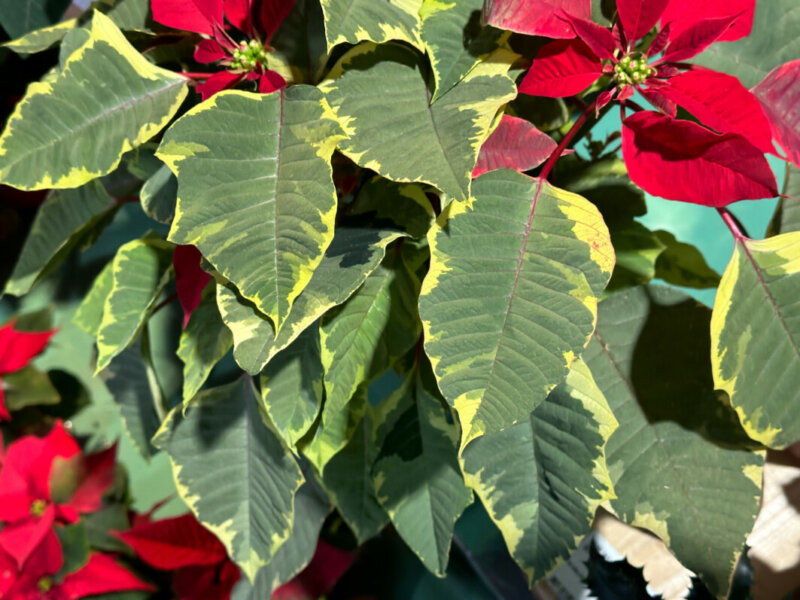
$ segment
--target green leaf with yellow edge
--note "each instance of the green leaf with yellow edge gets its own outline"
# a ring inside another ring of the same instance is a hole
[[[113,217],[119,205],[108,194],[99,181],[93,181],[74,190],[57,190],[51,193],[39,208],[11,277],[6,285],[5,293],[17,296],[21,296],[29,292],[33,285],[55,269],[67,256],[71,251],[93,237],[108,224]]]
[[[290,447],[294,447],[297,443],[309,430],[317,418],[323,401],[323,370],[320,352],[319,329],[315,326],[311,326],[304,331],[286,348],[277,354],[266,366],[260,376],[261,397],[266,411],[277,432]]]
[[[92,285],[73,316],[73,322],[81,329],[92,337],[96,337],[99,331],[103,315],[105,302],[109,295],[113,284],[113,268],[114,260],[107,263],[95,279]]]
[[[97,347],[98,351],[96,373],[102,371],[112,359],[134,341],[138,336],[155,306],[160,295],[172,275],[171,252],[164,243],[154,237],[147,237],[142,239],[134,240],[120,247],[112,262],[111,273],[111,288],[103,304],[102,317],[97,332]]]
[[[343,43],[356,44],[363,41],[381,43],[393,40],[404,41],[421,50],[423,46],[419,36],[420,19],[419,14],[423,0],[382,0],[378,3],[374,0],[321,0],[325,23],[325,35],[329,54],[336,45]]]
[[[380,416],[375,419],[373,436],[379,449],[372,470],[377,500],[387,513],[400,536],[428,569],[439,577],[445,577],[455,522],[473,499],[472,491],[466,487],[458,462],[458,426],[447,418],[449,409],[440,397],[433,374],[426,359],[409,377],[398,390],[376,408]]]
[[[478,438],[464,450],[462,461],[466,481],[476,492],[501,532],[512,556],[533,583],[546,575],[570,555],[590,529],[597,506],[614,496],[605,456],[606,443],[618,424],[604,395],[598,388],[587,366],[579,359],[573,365],[565,380],[524,420],[501,432]]]
[[[709,330],[711,310],[671,287],[635,288],[614,294],[600,304],[597,329],[583,356],[600,390],[604,393],[620,426],[606,445],[606,460],[616,496],[609,506],[625,523],[651,530],[662,538],[681,563],[699,575],[715,596],[726,597],[733,570],[758,513],[764,457],[749,440],[725,400],[715,394],[711,371]]]
[[[715,288],[719,285],[720,277],[718,273],[709,267],[700,251],[694,246],[678,241],[672,233],[662,230],[652,232],[662,244],[664,248],[655,261],[655,277],[675,285],[700,289]]]
[[[323,424],[342,411],[358,388],[375,380],[388,370],[394,361],[405,354],[418,341],[420,328],[416,307],[419,290],[419,280],[406,269],[401,257],[401,246],[396,245],[379,267],[373,271],[354,295],[346,303],[331,310],[321,319],[320,340],[326,399],[322,414]]]
[[[178,74],[155,66],[135,50],[109,18],[95,11],[88,40],[69,56],[63,68],[54,81],[32,83],[9,119],[0,140],[0,182],[24,190],[77,187],[116,168],[125,152],[147,141],[159,132],[176,113],[187,94],[187,80]]]
[[[482,27],[480,19],[484,0],[424,0],[420,13],[421,22],[421,37],[430,60],[435,82],[435,90],[431,101],[435,101],[465,77],[468,72],[481,60],[497,49],[500,41],[508,35],[493,27]]]
[[[217,301],[223,320],[232,333],[234,340],[234,357],[241,368],[252,374],[260,372],[276,353],[290,344],[300,333],[313,324],[331,308],[344,302],[357,290],[367,277],[380,263],[389,244],[404,235],[400,232],[391,230],[338,228],[334,239],[305,289],[296,300],[284,325],[276,337],[271,322],[257,308],[226,286],[217,285]]]
[[[581,353],[594,329],[597,302],[609,279],[615,261],[607,229],[597,208],[582,197],[513,171],[503,170],[485,174],[473,182],[473,198],[466,202],[455,201],[441,215],[441,226],[428,233],[432,266],[422,285],[420,311],[425,333],[425,348],[444,396],[457,411],[462,427],[461,449],[478,436],[500,431],[527,417],[565,377],[573,361]]]
[[[306,481],[298,490],[295,497],[293,526],[289,538],[276,552],[269,564],[259,570],[253,584],[246,580],[238,582],[235,598],[239,600],[264,600],[271,597],[272,592],[281,585],[289,581],[308,565],[314,555],[318,542],[319,534],[325,519],[331,510],[331,504],[324,491],[312,476],[306,473]],[[245,592],[239,588],[246,588]]]
[[[711,324],[712,360],[715,387],[728,393],[731,402],[749,436],[771,448],[784,448],[800,439],[800,423],[796,417],[800,406],[800,305],[797,294],[800,283],[800,232],[790,232],[763,240],[737,239],[732,258],[725,271],[717,292]]]
[[[181,334],[177,354],[184,364],[183,373],[183,402],[185,406],[199,392],[214,367],[228,352],[233,344],[232,335],[223,322],[218,310],[213,286],[208,286],[198,307],[194,310],[186,327]]]
[[[34,30],[22,36],[2,44],[2,45],[21,55],[38,53],[48,49],[58,42],[71,30],[77,26],[77,19],[74,18]]]
[[[161,223],[170,224],[174,217],[177,200],[178,185],[177,179],[167,165],[154,156],[153,149],[141,147],[133,155],[127,166],[129,172],[144,182],[138,194],[144,212],[153,219]]]
[[[775,235],[792,231],[800,231],[800,169],[788,161],[785,168],[785,174],[783,188],[784,197],[780,199],[773,217],[768,229],[768,235]]]
[[[300,467],[280,439],[266,422],[260,408],[257,393],[250,378],[244,375],[236,382],[201,392],[183,415],[180,406],[173,409],[152,441],[169,456],[178,493],[202,524],[218,537],[232,558],[252,581],[259,569],[268,563],[289,536],[294,518],[294,495],[304,480]]]
[[[363,416],[351,433],[342,448],[327,461],[322,472],[322,482],[334,504],[347,524],[352,530],[360,545],[376,535],[389,522],[389,517],[378,502],[375,493],[371,469],[378,452],[373,436],[375,410],[370,406],[366,406],[365,392],[359,396],[359,402]]]
[[[269,317],[276,331],[280,331],[295,300],[306,286],[332,240],[336,205],[335,189],[331,177],[330,158],[340,132],[338,124],[327,115],[321,93],[315,88],[299,84],[271,94],[258,94],[236,91],[223,91],[190,110],[167,130],[157,154],[178,177],[178,202],[169,237],[174,243],[195,245],[220,274],[262,313]]]
[[[331,76],[342,73],[338,78],[326,81],[321,87],[348,136],[339,143],[339,149],[354,162],[391,180],[401,182],[424,182],[437,187],[451,199],[468,199],[473,170],[480,147],[488,135],[490,126],[499,108],[516,96],[516,89],[507,72],[516,55],[500,49],[474,68],[457,84],[432,104],[418,56],[412,50],[396,45],[361,44],[347,54],[334,69]]]

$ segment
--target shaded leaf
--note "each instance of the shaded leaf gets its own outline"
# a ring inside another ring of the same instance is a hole
[[[665,245],[656,234],[637,221],[632,220],[624,225],[616,224],[609,229],[616,259],[613,275],[607,287],[608,291],[647,283],[655,277],[657,261],[665,249]]]
[[[72,250],[95,237],[110,222],[119,206],[108,194],[99,182],[93,181],[74,190],[58,190],[51,193],[39,209],[14,270],[6,285],[5,293],[20,296],[26,294],[36,282],[54,270],[67,256]]]
[[[769,447],[784,448],[800,439],[800,425],[795,417],[800,401],[800,317],[796,292],[800,275],[798,260],[800,253],[800,232],[791,232],[763,240],[737,239],[731,260],[723,275],[716,297],[711,324],[712,360],[715,387],[726,391],[749,436]]]
[[[589,532],[596,508],[614,494],[605,459],[606,442],[617,427],[617,422],[603,394],[598,388],[585,364],[578,360],[567,377],[528,418],[501,432],[479,438],[464,449],[462,461],[466,481],[477,493],[502,533],[511,554],[532,582],[544,577],[573,552],[582,538]]]
[[[405,267],[400,256],[400,246],[396,246],[377,269],[373,271],[358,290],[346,303],[329,311],[323,318],[320,325],[320,343],[326,398],[321,418],[325,424],[342,410],[359,387],[370,383],[382,375],[396,359],[406,354],[418,339],[420,326],[416,308],[420,282]]]
[[[784,233],[792,231],[800,231],[800,169],[792,164],[787,163],[785,173],[783,187],[783,193],[785,197],[781,198],[779,202],[768,230],[768,235],[775,235],[779,233]]]
[[[261,397],[266,411],[277,432],[289,446],[293,447],[309,430],[318,416],[323,401],[323,367],[320,354],[319,329],[315,326],[311,326],[300,334],[288,347],[281,351],[265,367],[260,376]]]
[[[390,225],[394,225],[406,230],[413,238],[422,238],[427,234],[435,217],[431,204],[422,188],[419,184],[396,183],[380,177],[374,177],[361,186],[355,199],[348,212],[355,215],[374,212],[374,219],[379,221],[382,226],[384,220],[390,221]]]
[[[338,125],[324,114],[320,92],[309,86],[293,86],[277,93],[261,95],[236,91],[222,92],[192,109],[174,124],[165,135],[157,154],[178,177],[178,203],[169,238],[174,243],[195,245],[207,260],[271,321],[280,330],[294,301],[307,284],[332,238],[336,201],[329,160],[338,134]],[[219,127],[221,119],[228,125]]]
[[[665,247],[656,260],[655,267],[655,276],[671,284],[700,289],[716,288],[719,284],[720,278],[719,274],[708,266],[701,252],[694,246],[678,241],[671,232],[660,230],[653,233]]]
[[[180,408],[173,409],[154,439],[154,444],[169,455],[178,492],[201,523],[218,537],[232,558],[252,580],[259,569],[267,563],[289,536],[294,516],[294,494],[303,481],[302,473],[294,459],[264,420],[252,382],[246,375],[234,383],[201,392],[183,417]]]
[[[331,308],[346,301],[378,265],[383,258],[387,245],[402,236],[400,232],[385,230],[339,228],[334,239],[307,286],[297,299],[284,326],[277,337],[268,318],[226,286],[217,285],[217,303],[224,322],[231,331],[234,339],[234,358],[242,368],[252,374],[258,373],[278,351],[287,346],[304,330],[315,322]]]
[[[65,11],[70,4],[70,0],[0,0],[0,23],[10,37],[16,38],[30,31],[51,25],[60,21]]]
[[[428,235],[431,252],[431,268],[422,286],[420,312],[425,332],[425,348],[445,398],[458,412],[463,431],[462,448],[477,436],[499,431],[527,417],[563,379],[576,356],[582,351],[594,328],[597,300],[609,279],[614,262],[608,231],[597,209],[585,199],[551,186],[547,182],[505,170],[485,174],[473,183],[474,199],[450,204],[445,224]]]
[[[232,335],[223,322],[216,304],[214,290],[210,288],[203,297],[201,303],[194,311],[186,327],[181,335],[177,355],[184,362],[183,375],[183,402],[185,406],[199,392],[214,367],[227,353],[233,345]]]
[[[513,83],[506,73],[515,55],[501,49],[470,71],[465,78],[432,104],[416,55],[401,46],[378,46],[364,43],[343,58],[337,68],[346,70],[338,79],[326,81],[323,87],[327,98],[347,133],[347,139],[339,142],[339,149],[356,163],[394,181],[430,183],[452,198],[466,199],[469,195],[470,180],[480,147],[488,133],[490,125],[498,109],[516,95]],[[386,93],[385,81],[392,81],[392,93]]]
[[[48,375],[32,366],[27,366],[21,369],[3,376],[1,385],[4,404],[9,411],[17,411],[30,406],[51,405],[58,404],[61,399],[57,390],[53,385]]]
[[[76,187],[115,169],[125,152],[148,140],[161,130],[177,111],[187,93],[186,79],[178,74],[156,67],[136,51],[108,17],[95,11],[88,40],[68,58],[62,70],[52,83],[46,81],[31,84],[9,119],[0,141],[0,180],[7,185],[27,190]]]
[[[376,419],[373,435],[379,450],[372,469],[377,500],[386,511],[400,536],[428,569],[439,577],[444,577],[447,567],[454,524],[463,511],[472,501],[472,492],[466,487],[459,468],[457,455],[458,427],[447,420],[447,406],[442,402],[432,373],[427,361],[413,372],[403,385],[379,406],[380,418]]]
[[[763,453],[750,450],[752,443],[738,426],[734,413],[715,395],[710,366],[709,310],[677,290],[661,287],[631,289],[613,295],[600,304],[597,329],[583,356],[620,425],[606,446],[606,458],[617,498],[610,501],[610,506],[623,522],[651,530],[664,540],[682,564],[700,575],[715,595],[725,596],[735,564],[759,509]],[[724,498],[725,510],[720,511],[720,498]]]

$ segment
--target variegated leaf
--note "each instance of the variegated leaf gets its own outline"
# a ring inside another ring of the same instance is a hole
[[[800,285],[800,232],[790,232],[763,240],[738,239],[730,262],[723,276],[717,293],[711,322],[712,358],[715,386],[728,393],[731,402],[749,436],[770,448],[784,448],[800,440],[800,423],[796,417],[800,406],[800,304],[797,291]]]
[[[634,288],[612,295],[600,304],[597,329],[583,356],[620,425],[606,446],[606,458],[616,497],[609,506],[626,523],[651,530],[664,541],[682,564],[699,575],[715,597],[726,597],[733,571],[759,509],[764,452],[752,450],[753,442],[748,439],[727,403],[715,394],[711,373],[709,328],[710,310],[677,290],[663,287]]]
[[[228,553],[252,581],[260,568],[267,564],[289,537],[294,519],[294,495],[303,482],[303,475],[295,460],[265,421],[260,410],[256,391],[250,378],[245,375],[236,382],[201,392],[183,416],[180,406],[172,410],[154,439],[154,444],[169,455],[178,492],[202,524],[216,535],[225,546]]]
[[[343,43],[356,44],[365,40],[379,43],[395,40],[404,41],[420,49],[423,47],[419,35],[420,20],[419,15],[423,0],[383,0],[379,2],[372,0],[321,0],[325,21],[325,34],[329,53],[337,45]]]
[[[25,190],[76,187],[112,171],[119,164],[123,154],[156,135],[176,113],[187,93],[187,79],[173,72],[156,67],[134,49],[110,19],[95,11],[88,40],[71,54],[55,79],[31,84],[9,119],[0,141],[0,182]]]
[[[565,381],[553,390],[546,401],[535,409],[527,419],[501,432],[477,439],[464,450],[462,461],[466,482],[476,491],[503,535],[510,552],[532,583],[545,576],[570,555],[590,529],[597,506],[614,496],[605,458],[606,443],[618,425],[605,397],[598,388],[586,365],[579,359],[573,365]]]
[[[276,337],[271,322],[255,306],[243,299],[233,290],[221,285],[217,287],[217,302],[224,321],[233,334],[234,342],[234,358],[243,369],[252,374],[258,373],[276,353],[287,346],[304,330],[315,322],[331,308],[346,301],[382,260],[388,244],[403,236],[400,232],[386,230],[338,228],[334,239],[307,286],[297,299],[283,327]]]
[[[100,182],[93,181],[74,190],[59,190],[52,192],[41,206],[38,211],[11,277],[6,284],[5,293],[21,296],[27,293],[35,283],[52,271],[66,258],[71,251],[97,235],[112,219],[119,205],[110,197]]]
[[[302,85],[263,95],[237,91],[221,92],[192,109],[168,130],[156,155],[169,166],[178,178],[178,203],[169,238],[174,243],[195,245],[210,263],[271,321],[276,331],[280,331],[295,300],[308,283],[332,239],[336,200],[329,160],[338,136],[339,126],[325,115],[322,96],[316,88]]]
[[[277,432],[289,446],[293,447],[309,430],[318,416],[323,401],[323,369],[320,352],[319,329],[315,326],[311,326],[300,334],[288,347],[281,351],[265,367],[260,376],[261,397],[266,411]]]
[[[430,366],[426,361],[417,368],[397,391],[377,407],[380,417],[375,419],[374,430],[375,443],[379,449],[372,469],[377,500],[386,511],[400,536],[431,572],[440,577],[445,576],[455,521],[472,501],[474,495],[465,485],[458,462],[458,427],[446,417],[449,410],[440,397]]]
[[[614,255],[607,229],[596,207],[580,196],[556,188],[545,182],[506,169],[485,174],[473,182],[473,199],[451,203],[443,214],[442,226],[429,233],[431,268],[423,283],[420,299],[420,312],[425,332],[425,349],[432,362],[439,386],[448,402],[456,409],[463,429],[461,448],[478,436],[499,431],[527,417],[564,378],[573,361],[585,347],[594,328],[597,302],[614,267]]]
[[[474,68],[461,81],[433,103],[417,57],[412,51],[397,45],[362,44],[347,54],[333,70],[334,75],[342,73],[338,78],[326,81],[321,87],[347,134],[347,138],[339,143],[339,149],[356,163],[394,181],[428,183],[437,187],[451,199],[468,199],[472,172],[481,146],[498,109],[516,96],[515,87],[507,72],[516,55],[504,50],[499,50]],[[385,82],[391,82],[391,90],[387,90]]]

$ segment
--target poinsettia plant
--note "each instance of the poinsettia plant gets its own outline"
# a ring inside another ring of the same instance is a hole
[[[402,0],[108,0],[73,18],[57,20],[35,11],[36,28],[0,13],[11,51],[46,63],[14,105],[0,137],[0,185],[47,195],[36,211],[15,209],[16,233],[5,241],[16,261],[3,280],[9,308],[46,294],[95,345],[91,368],[118,404],[126,434],[143,458],[167,454],[176,491],[188,512],[167,518],[130,514],[109,543],[119,557],[88,558],[84,568],[127,568],[118,584],[153,586],[181,597],[362,597],[381,597],[388,582],[369,579],[374,553],[401,540],[431,576],[458,578],[451,553],[479,572],[474,585],[494,585],[458,531],[476,509],[501,537],[509,564],[502,585],[534,585],[574,551],[601,506],[629,524],[650,529],[720,598],[725,595],[759,508],[765,452],[800,441],[800,326],[795,303],[799,285],[800,58],[793,43],[800,21],[792,0]],[[58,554],[51,531],[67,531],[100,510],[115,450],[86,455],[67,442],[26,463],[10,448],[67,436],[54,411],[23,411],[20,382],[51,333],[23,334],[11,324],[0,330],[0,367],[11,443],[3,465],[0,548],[20,586],[48,580],[66,598],[82,571]],[[680,241],[646,209],[664,200],[700,206],[704,234]],[[724,226],[734,254],[721,277],[694,245],[708,243],[713,222]],[[778,206],[765,239],[740,219],[745,199],[764,213]],[[25,418],[43,421],[48,438],[26,438]],[[787,172],[780,187],[774,169]]]

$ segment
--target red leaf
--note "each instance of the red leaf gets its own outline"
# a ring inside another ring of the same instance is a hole
[[[775,68],[763,80],[751,90],[759,100],[770,122],[774,138],[786,154],[788,159],[800,168],[800,58]]]
[[[602,59],[612,59],[617,48],[617,44],[610,30],[600,26],[590,21],[566,15],[577,36],[582,39],[597,56]]]
[[[88,564],[80,570],[65,576],[60,586],[65,597],[71,600],[76,600],[89,596],[114,592],[138,590],[148,591],[156,589],[139,579],[129,571],[114,561],[109,555],[97,553],[91,553]]]
[[[568,39],[574,37],[572,27],[560,17],[562,11],[572,16],[587,20],[591,20],[591,0],[485,0],[483,14],[485,22],[495,27],[531,35],[536,35],[558,39]]]
[[[659,32],[653,40],[648,48],[646,53],[649,58],[662,52],[671,38],[671,25],[668,23],[663,26]]]
[[[291,11],[294,4],[294,0],[262,0],[260,11],[260,21],[267,43],[283,21]]]
[[[63,567],[63,554],[61,545],[58,537],[54,529],[49,529],[40,544],[35,549],[24,566],[24,570],[28,573],[34,575],[37,579],[43,576],[57,573]]]
[[[277,72],[269,70],[266,70],[261,76],[259,82],[259,93],[270,93],[284,88],[287,84],[283,77]]]
[[[12,558],[0,549],[0,598],[10,598],[10,595],[5,595],[16,582],[17,568],[16,564]]]
[[[490,171],[504,168],[513,169],[521,172],[532,169],[546,161],[556,148],[557,144],[551,137],[537,129],[534,125],[524,119],[504,114],[499,124],[486,141],[481,148],[477,162],[472,174],[473,178]]]
[[[670,36],[671,41],[663,57],[664,61],[678,62],[687,60],[697,55],[719,39],[738,19],[738,14],[717,19],[709,19],[693,24]],[[672,27],[668,22],[667,26]]]
[[[224,0],[224,12],[226,17],[230,23],[243,32],[252,37],[253,33],[252,22],[252,0]]]
[[[671,78],[658,88],[660,93],[688,111],[705,125],[721,133],[737,133],[763,152],[774,152],[769,122],[757,98],[746,89],[734,76],[704,69],[685,72]]]
[[[672,101],[666,98],[660,91],[663,86],[660,85],[656,87],[651,83],[648,88],[639,88],[640,93],[654,106],[662,112],[670,117],[675,118],[677,113],[677,105]]]
[[[54,505],[48,502],[42,515],[38,517],[30,515],[27,519],[13,523],[6,523],[0,533],[0,547],[16,561],[19,568],[21,569],[47,536],[54,522],[55,510]]]
[[[180,245],[175,248],[173,256],[173,265],[175,270],[177,294],[184,313],[184,320],[183,325],[185,329],[192,313],[201,302],[203,290],[212,277],[201,268],[202,255],[198,249],[191,245]]]
[[[224,47],[214,39],[210,38],[202,39],[197,45],[194,52],[194,58],[197,62],[206,64],[215,62],[226,58],[228,54]]]
[[[626,37],[630,45],[648,33],[658,21],[670,0],[617,0],[617,8],[620,20]]]
[[[41,353],[51,338],[57,331],[53,330],[38,332],[31,332],[17,331],[13,329],[14,323],[13,321],[0,328],[0,374],[5,374],[20,370],[25,366],[36,356]]]
[[[313,558],[308,566],[296,577],[273,592],[270,600],[312,600],[327,594],[341,577],[349,568],[357,556],[357,552],[341,550],[320,539]]]
[[[602,75],[602,65],[599,59],[582,40],[557,40],[542,47],[534,60],[531,68],[525,76],[519,87],[519,92],[527,94],[555,98],[573,96],[583,91]]]
[[[215,25],[223,25],[223,0],[152,0],[151,7],[154,20],[168,27],[209,35],[215,35]]]
[[[172,582],[173,587],[179,600],[197,600],[201,598],[205,600],[229,600],[232,589],[241,576],[241,571],[232,561],[227,560],[220,564],[215,566],[188,567],[180,569],[174,574]]]
[[[203,83],[198,84],[195,89],[201,96],[201,100],[206,100],[218,92],[224,89],[235,87],[243,78],[242,74],[226,71],[222,71],[212,75]]]
[[[160,570],[173,570],[188,566],[202,566],[215,565],[227,559],[225,548],[214,535],[199,524],[191,513],[181,516],[140,524],[125,532],[118,532],[116,535],[132,547],[139,557],[148,564]]]
[[[0,422],[10,420],[11,416],[5,404],[4,399],[4,393],[2,387],[2,378],[0,378]]]
[[[719,37],[719,41],[732,41],[748,36],[751,31],[756,3],[756,0],[693,0],[689,3],[685,0],[671,0],[662,16],[662,23],[671,23],[673,31],[677,34],[690,26],[713,19],[724,19],[732,17],[736,17],[734,24]]]
[[[105,450],[89,455],[81,455],[77,469],[79,480],[78,486],[66,505],[79,513],[85,514],[98,510],[102,505],[102,497],[104,493],[113,482],[115,473],[117,450],[117,443]]]
[[[774,197],[778,192],[774,176],[762,152],[737,134],[716,134],[691,121],[675,120],[651,111],[643,111],[630,116],[623,122],[622,139],[623,156],[632,181],[651,194],[668,199],[718,207],[740,200]]]

